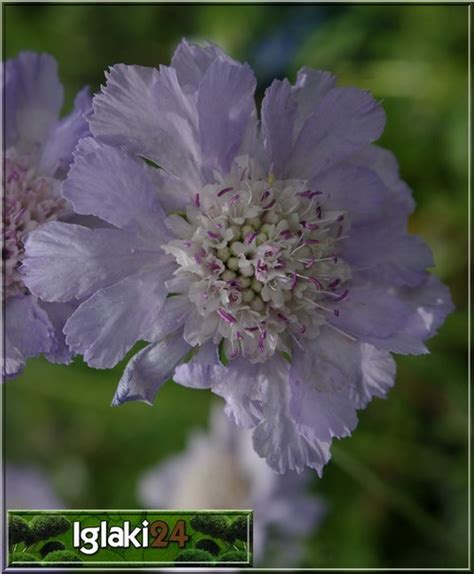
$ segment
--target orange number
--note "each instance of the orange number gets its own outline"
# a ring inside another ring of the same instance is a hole
[[[180,548],[184,548],[190,536],[186,535],[186,524],[184,520],[178,520],[175,525],[168,540],[170,542],[177,542],[179,547]]]

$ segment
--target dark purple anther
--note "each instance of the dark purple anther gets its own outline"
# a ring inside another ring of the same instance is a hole
[[[230,324],[234,324],[237,322],[235,317],[220,307],[217,311],[219,317],[225,321]]]
[[[281,231],[279,235],[284,239],[287,240],[291,239],[292,235],[292,233],[289,229]]]
[[[232,196],[229,201],[229,205],[233,205],[239,201],[240,199],[240,195],[238,194],[236,194]]]
[[[322,192],[318,191],[306,190],[307,191],[299,192],[296,194],[307,199],[311,199],[314,197],[318,195],[322,195]]]
[[[217,196],[220,197],[229,192],[233,190],[233,187],[228,187],[221,190],[217,193]]]
[[[334,309],[333,312],[336,317],[339,317],[339,311],[338,309]]]
[[[277,315],[282,321],[287,322],[288,322],[288,318],[283,314],[279,312]]]
[[[315,277],[308,277],[309,281],[319,289],[323,290],[323,286],[321,282]]]
[[[319,205],[316,209],[316,215],[318,219],[321,219],[322,215],[322,211],[320,206]]]
[[[339,302],[344,300],[347,296],[349,292],[349,291],[347,288],[343,293],[336,298],[335,301]]]
[[[316,244],[320,243],[320,240],[314,239],[305,239],[304,242],[304,244],[309,245]]]
[[[297,276],[296,272],[293,272],[292,279],[291,289],[294,289],[297,283]]]
[[[329,283],[329,287],[330,289],[334,289],[339,285],[340,281],[340,279],[336,279]]]
[[[194,203],[197,208],[200,208],[200,197],[199,193],[196,193],[194,197]]]
[[[270,209],[275,205],[276,201],[274,198],[270,203],[262,207],[263,210],[267,210]]]
[[[258,233],[256,232],[251,232],[246,234],[244,240],[244,244],[248,245],[257,237]]]
[[[261,195],[260,198],[260,200],[261,202],[268,198],[270,196],[270,192],[268,190],[264,190]]]
[[[207,234],[209,237],[215,240],[219,240],[220,238],[219,234],[216,233],[211,231],[208,231]]]
[[[301,222],[304,228],[312,230],[316,230],[319,229],[319,225],[315,223],[310,223],[303,221],[305,222]]]
[[[307,260],[306,261],[304,264],[304,268],[306,269],[310,268],[314,264],[316,260],[314,256],[313,256]]]

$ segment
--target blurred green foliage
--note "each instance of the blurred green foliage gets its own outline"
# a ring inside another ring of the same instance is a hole
[[[294,76],[301,65],[331,70],[339,75],[341,84],[368,88],[383,102],[389,119],[381,143],[399,157],[402,175],[413,189],[419,207],[411,222],[411,229],[425,238],[435,251],[436,271],[451,288],[457,309],[430,344],[431,356],[398,358],[398,380],[387,401],[375,400],[360,416],[360,424],[353,437],[333,445],[334,460],[328,465],[322,480],[314,479],[314,491],[325,496],[330,509],[321,530],[309,535],[305,567],[407,568],[412,567],[465,567],[467,562],[467,184],[467,22],[467,6],[416,5],[32,5],[9,4],[4,7],[6,58],[24,49],[48,51],[58,59],[69,106],[76,91],[86,82],[95,91],[104,80],[104,69],[117,62],[156,66],[167,62],[180,38],[215,40],[235,58],[247,60],[258,73],[260,98],[272,77]],[[34,359],[21,378],[6,385],[6,455],[8,461],[36,463],[49,470],[66,505],[73,508],[137,508],[136,483],[142,471],[173,452],[183,449],[190,430],[206,425],[210,394],[166,383],[152,408],[132,403],[116,409],[108,407],[124,364],[106,373],[89,369],[78,359],[69,369]]]

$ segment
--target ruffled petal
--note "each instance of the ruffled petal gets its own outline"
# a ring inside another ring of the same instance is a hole
[[[318,174],[353,154],[375,140],[381,135],[385,122],[385,115],[383,109],[372,97],[368,92],[354,88],[332,88],[325,93],[317,103],[301,129],[294,145],[292,155],[288,165],[287,175],[293,177],[311,179]]]
[[[404,213],[408,215],[414,211],[415,205],[411,190],[405,182],[400,179],[399,168],[398,162],[394,154],[387,150],[374,145],[370,145],[355,154],[350,159],[350,163],[356,165],[363,166],[375,171],[392,193],[392,199]]]
[[[291,154],[294,141],[295,123],[297,104],[296,98],[292,86],[285,78],[283,81],[275,80],[266,91],[262,104],[262,135],[270,168],[272,172],[278,177],[284,176],[287,162]]]
[[[171,60],[171,66],[175,69],[178,80],[180,84],[186,92],[196,92],[211,63],[219,56],[226,57],[220,48],[214,44],[207,42],[201,44],[189,43],[184,39],[178,46]]]
[[[149,345],[133,357],[128,364],[118,386],[116,393],[112,402],[112,406],[117,406],[129,401],[138,400],[151,404],[160,387],[170,378],[176,366],[191,348],[179,334],[169,337],[160,342]]]
[[[50,349],[46,354],[47,359],[51,362],[66,365],[71,363],[73,354],[71,350],[67,345],[63,330],[65,324],[68,319],[77,308],[79,302],[55,303],[51,303],[43,301],[38,301],[41,308],[45,310],[54,331]]]
[[[408,234],[405,230],[405,222],[394,216],[387,213],[372,221],[365,222],[360,224],[356,221],[350,231],[350,239],[344,244],[342,256],[351,266],[353,274],[363,281],[370,281],[397,286],[406,286],[415,287],[426,281],[428,274],[427,268],[432,267],[434,262],[431,250],[420,237]]]
[[[315,178],[310,184],[311,189],[320,191],[323,195],[325,209],[331,210],[346,211],[352,226],[379,218],[382,207],[391,194],[379,176],[367,168],[345,164],[341,164],[332,168]],[[352,237],[350,243],[352,244]]]
[[[391,287],[366,285],[352,288],[347,298],[339,308],[339,316],[330,318],[331,324],[359,341],[368,343],[381,350],[404,354],[423,354],[429,352],[424,344],[425,340],[433,336],[446,317],[453,309],[449,291],[435,276],[430,275],[423,285],[415,288],[406,288],[396,289]]]
[[[5,306],[5,332],[8,342],[5,366],[7,376],[15,375],[24,365],[24,360],[50,351],[53,337],[53,328],[46,312],[39,306],[36,298],[32,296],[15,296],[7,299]]]
[[[341,438],[350,435],[357,424],[356,410],[350,395],[350,389],[358,379],[358,369],[351,373],[351,367],[358,367],[351,359],[351,354],[345,352],[345,345],[329,334],[321,333],[314,345],[304,350],[295,349],[292,356],[290,375],[291,396],[289,408],[291,414],[295,421],[312,429],[316,438],[324,442],[330,442],[333,437]]]
[[[68,176],[62,187],[63,196],[71,202],[76,212],[85,215],[94,215],[121,229],[166,240],[169,235],[164,225],[165,214],[159,203],[158,194],[153,182],[151,172],[155,171],[143,162],[139,163],[123,150],[106,145],[91,138],[85,138],[80,143],[75,153],[75,159]]]
[[[5,378],[8,379],[12,378],[20,374],[24,367],[26,362],[25,358],[19,350],[13,345],[9,339],[8,334],[5,337],[5,354],[3,364],[3,373]]]
[[[198,185],[201,181],[196,164],[197,158],[195,126],[197,122],[192,101],[180,90],[174,69],[162,67],[160,72],[152,68],[120,64],[112,67],[107,75],[107,82],[101,93],[95,96],[93,103],[94,113],[90,120],[91,130],[96,137],[109,144],[118,147],[125,147],[128,151],[153,161],[166,170],[185,181],[194,182]]]
[[[336,87],[337,80],[336,76],[327,71],[311,69],[312,68],[304,67],[298,71],[296,84],[294,90],[297,103],[297,112],[295,128],[297,134],[298,133],[319,104],[324,96],[331,90]]]
[[[86,87],[78,93],[75,99],[73,111],[67,116],[56,124],[49,133],[41,151],[39,162],[39,167],[42,173],[48,174],[61,178],[65,177],[73,158],[73,152],[79,140],[84,137],[90,135],[89,127],[87,121],[87,117],[92,113],[92,100],[89,93],[89,88]]]
[[[13,118],[8,120],[7,127],[7,146],[14,145],[21,149],[27,149],[31,146],[41,144],[47,135],[53,124],[57,119],[63,102],[63,88],[59,80],[56,61],[51,55],[29,52],[22,52],[14,59],[10,60],[6,67],[6,94],[5,101],[7,118]]]
[[[253,444],[256,451],[261,457],[265,458],[268,465],[277,472],[283,473],[290,469],[301,473],[307,466],[316,469],[320,474],[329,457],[329,442],[320,441],[314,435],[311,428],[296,424],[289,412],[290,391],[289,380],[289,366],[283,358],[275,356],[261,367],[261,374],[265,381],[265,389],[263,397],[263,419],[256,427],[253,433]]]
[[[167,265],[169,260],[164,256],[159,244],[142,243],[137,238],[121,230],[113,229],[89,229],[78,225],[55,222],[51,222],[29,234],[25,249],[26,256],[23,262],[24,281],[31,291],[47,301],[56,301],[65,302],[75,298],[81,299],[104,287],[111,285],[145,267]]]
[[[197,98],[197,109],[199,120],[200,143],[203,163],[209,169],[218,169],[223,173],[227,173],[240,148],[251,115],[255,107],[254,98],[256,83],[255,77],[249,66],[240,64],[224,56],[218,56],[210,65],[199,87]]]
[[[192,388],[210,388],[216,381],[214,370],[218,365],[218,355],[216,345],[209,341],[199,349],[197,353],[193,356],[189,362],[181,364],[176,368],[172,379],[177,383],[184,386]]]
[[[151,269],[128,277],[111,286],[98,290],[89,299],[82,303],[67,322],[64,330],[67,343],[76,353],[83,354],[86,362],[89,366],[97,368],[110,368],[119,362],[138,340],[152,340],[149,336],[160,319],[160,311],[166,298],[167,293],[164,287],[164,278],[158,269]]]

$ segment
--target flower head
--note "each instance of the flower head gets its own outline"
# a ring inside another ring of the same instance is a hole
[[[7,333],[5,371],[6,376],[13,376],[21,370],[27,358],[44,352],[52,362],[68,362],[70,353],[66,347],[61,329],[72,307],[68,305],[52,305],[40,302],[37,298],[31,295],[23,280],[21,267],[24,256],[24,243],[29,232],[46,222],[66,218],[73,213],[69,204],[62,198],[59,190],[60,182],[66,174],[72,158],[72,152],[79,138],[89,133],[85,115],[91,109],[91,101],[85,88],[76,98],[73,112],[62,120],[58,119],[63,97],[63,90],[58,78],[56,61],[49,55],[23,52],[16,58],[5,63],[4,96],[6,109],[5,128],[4,172],[5,195],[3,225],[4,241],[3,255],[5,276],[6,324]]]
[[[138,487],[138,496],[144,506],[151,508],[166,508],[187,510],[200,509],[222,510],[239,509],[253,509],[253,547],[256,561],[260,564],[286,566],[296,566],[302,552],[301,540],[319,526],[325,511],[323,501],[309,493],[310,472],[302,474],[290,473],[283,476],[273,472],[253,450],[250,430],[240,429],[226,418],[220,409],[214,408],[211,412],[209,432],[194,432],[184,452],[167,459],[148,471],[141,477]]]
[[[254,449],[278,472],[310,466],[320,472],[328,459],[332,438],[348,436],[357,424],[356,412],[374,396],[384,396],[395,380],[395,364],[389,352],[420,354],[427,352],[424,341],[435,333],[452,307],[448,290],[426,270],[433,265],[431,251],[421,240],[407,233],[407,219],[415,206],[409,188],[400,180],[394,156],[372,144],[383,131],[385,117],[381,106],[364,90],[336,87],[332,74],[303,68],[294,84],[276,79],[265,93],[259,120],[254,101],[255,79],[249,67],[234,61],[213,45],[197,46],[184,41],[178,46],[170,67],[113,66],[101,94],[96,95],[90,125],[94,137],[81,140],[63,194],[77,213],[101,218],[109,226],[95,230],[52,221],[31,235],[27,245],[26,282],[31,291],[49,301],[85,300],[64,326],[68,344],[94,368],[113,367],[140,338],[151,343],[131,359],[117,389],[113,404],[136,399],[151,402],[161,385],[170,377],[182,385],[211,389],[226,399],[226,413],[240,425],[253,428]]]

